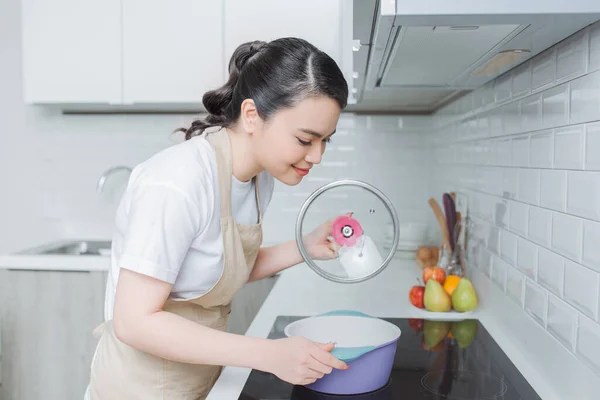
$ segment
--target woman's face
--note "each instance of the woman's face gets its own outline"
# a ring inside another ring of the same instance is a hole
[[[319,96],[305,99],[297,103],[293,108],[283,109],[274,114],[266,123],[262,123],[253,136],[253,146],[256,158],[260,165],[278,180],[288,185],[297,185],[310,171],[313,166],[320,163],[327,144],[334,133],[341,113],[341,109],[336,101],[324,96]]]

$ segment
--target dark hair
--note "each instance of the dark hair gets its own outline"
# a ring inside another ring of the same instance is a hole
[[[331,57],[303,39],[295,38],[282,38],[269,42],[255,41],[242,44],[234,52],[229,63],[229,79],[224,85],[217,89],[209,91],[203,95],[203,104],[209,114],[206,118],[193,121],[190,127],[176,130],[184,132],[186,140],[203,133],[205,129],[214,126],[227,127],[238,119],[242,102],[246,99],[252,99],[255,103],[259,116],[266,120],[279,109],[291,107],[299,101],[309,97],[323,95],[327,96],[338,102],[341,109],[347,106],[348,88],[347,83],[339,67]]]

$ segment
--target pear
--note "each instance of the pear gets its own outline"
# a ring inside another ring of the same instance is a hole
[[[462,278],[456,288],[452,294],[452,305],[456,311],[465,312],[473,310],[477,307],[478,303],[478,298],[475,290],[470,280]]]
[[[453,337],[457,342],[460,348],[464,349],[470,346],[474,339],[477,331],[477,320],[473,319],[469,319],[467,320],[457,321],[452,324],[451,332]]]
[[[452,309],[452,304],[450,295],[445,291],[440,283],[434,279],[429,279],[426,284],[424,298],[424,305],[427,310],[433,312],[448,312]]]
[[[425,320],[423,326],[424,344],[428,349],[432,349],[436,347],[447,335],[451,329],[451,323],[446,321],[441,321]]]

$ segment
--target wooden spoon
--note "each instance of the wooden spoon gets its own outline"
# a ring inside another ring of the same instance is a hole
[[[450,248],[449,233],[446,224],[445,218],[443,213],[438,203],[434,198],[430,198],[428,202],[433,211],[435,215],[439,225],[442,233],[443,243],[450,252]]]

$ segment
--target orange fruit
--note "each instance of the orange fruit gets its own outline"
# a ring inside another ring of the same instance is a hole
[[[458,285],[461,279],[459,276],[453,275],[448,275],[445,280],[443,286],[444,290],[450,295],[451,295]]]

